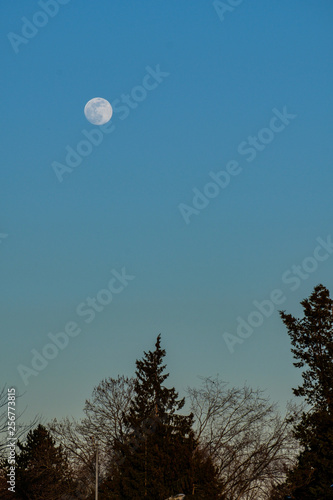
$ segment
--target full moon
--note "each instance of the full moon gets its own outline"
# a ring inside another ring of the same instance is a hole
[[[112,108],[109,102],[103,98],[97,97],[88,101],[84,109],[84,113],[86,117],[89,122],[95,125],[102,125],[106,123],[111,119],[112,115]]]

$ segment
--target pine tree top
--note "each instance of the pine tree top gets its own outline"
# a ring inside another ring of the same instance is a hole
[[[179,425],[187,420],[187,425],[190,429],[193,420],[193,416],[184,417],[176,414],[182,409],[185,403],[185,398],[178,399],[178,394],[174,388],[168,389],[164,384],[170,373],[164,373],[167,364],[162,364],[166,353],[165,349],[161,349],[161,334],[158,334],[155,346],[155,350],[146,352],[141,360],[136,360],[136,378],[134,388],[135,394],[128,418],[128,422],[131,426],[136,428],[141,422],[148,418],[156,418],[175,426]]]
[[[310,297],[301,302],[304,312],[304,317],[300,319],[294,317],[290,314],[286,314],[283,310],[280,314],[282,319],[288,330],[293,348],[291,349],[295,359],[294,366],[298,368],[305,368],[302,374],[303,380],[303,384],[293,389],[294,395],[305,397],[306,401],[312,406],[322,407],[327,405],[333,409],[333,300],[330,298],[328,289],[320,284],[314,288],[314,290]]]

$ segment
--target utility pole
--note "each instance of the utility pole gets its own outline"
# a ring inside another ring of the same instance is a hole
[[[98,445],[96,441],[96,478],[95,495],[95,500],[98,500]]]
[[[144,495],[146,498],[147,494],[147,435],[145,438],[145,491]]]
[[[92,441],[96,451],[95,450],[96,459],[96,463],[95,467],[96,471],[95,488],[95,500],[98,500],[98,444],[95,440],[94,436],[91,436]]]

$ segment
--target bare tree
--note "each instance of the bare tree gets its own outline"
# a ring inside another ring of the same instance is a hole
[[[86,401],[84,409],[85,417],[82,422],[82,426],[86,433],[96,436],[101,446],[107,449],[110,444],[110,439],[122,439],[125,432],[123,421],[123,416],[128,410],[134,394],[134,380],[120,375],[116,379],[109,378],[104,380],[93,390],[92,399]]]
[[[297,450],[297,443],[293,437],[290,419],[299,410],[294,406],[288,404],[286,416],[282,417],[278,412],[275,404],[271,404],[269,400],[260,389],[254,390],[246,386],[240,388],[230,387],[217,376],[215,379],[205,378],[200,389],[188,388],[187,392],[190,399],[191,409],[195,417],[196,427],[196,433],[203,448],[211,457],[218,468],[220,477],[224,486],[223,491],[229,500],[252,500],[262,498],[267,498],[272,484],[279,483],[284,479],[286,470],[294,461]]]
[[[8,435],[8,392],[7,387],[5,384],[0,390],[0,458],[5,458],[5,452],[6,448]],[[28,423],[23,423],[21,420],[25,410],[25,408],[22,410],[18,410],[17,399],[23,396],[16,393],[16,398],[14,410],[16,415],[15,422],[15,438],[20,439],[24,438],[28,432],[40,422],[40,417],[37,415],[33,420]]]
[[[121,376],[116,379],[110,378],[102,380],[98,386],[94,388],[91,399],[86,400],[84,409],[85,417],[79,421],[67,418],[59,422],[55,418],[48,427],[52,434],[62,445],[66,451],[75,475],[80,483],[83,494],[89,494],[93,490],[95,474],[95,460],[96,446],[98,451],[101,478],[105,475],[113,456],[113,444],[115,440],[122,440],[126,431],[123,422],[123,414],[128,410],[133,394],[133,379]]]

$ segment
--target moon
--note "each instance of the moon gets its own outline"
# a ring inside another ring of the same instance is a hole
[[[109,102],[103,98],[97,97],[92,99],[87,102],[84,109],[84,113],[86,117],[89,122],[95,125],[102,125],[106,123],[111,119],[113,111],[111,106]]]

